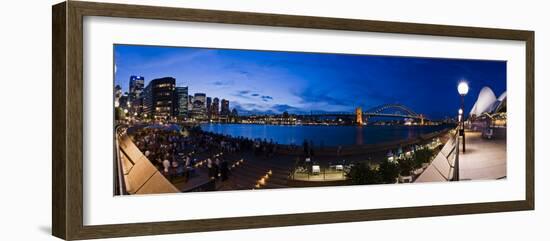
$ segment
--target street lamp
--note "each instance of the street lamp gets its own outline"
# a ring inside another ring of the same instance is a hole
[[[461,81],[458,86],[458,91],[461,96],[465,96],[468,93],[469,89],[468,83],[465,81]]]
[[[128,118],[128,109],[124,109],[123,112],[124,110],[124,116],[126,121]]]
[[[461,107],[459,111],[460,119],[460,136],[461,134],[463,140],[462,143],[463,148],[463,152],[464,154],[466,150],[465,147],[465,139],[464,120],[464,96],[468,93],[469,89],[468,83],[464,80],[459,83],[459,84],[457,88],[459,93],[461,97]]]

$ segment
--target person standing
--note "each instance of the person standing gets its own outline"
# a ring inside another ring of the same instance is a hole
[[[209,158],[207,159],[208,175],[209,179],[215,179],[216,173],[217,172],[214,167],[214,165],[211,159]]]
[[[214,166],[213,164],[215,171],[215,177],[217,180],[220,176],[220,168],[221,164],[219,159],[217,157],[214,164]]]
[[[169,171],[171,163],[166,158],[163,162],[163,168],[164,166],[163,173],[165,175],[169,175]]]

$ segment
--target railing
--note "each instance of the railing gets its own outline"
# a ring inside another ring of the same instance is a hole
[[[460,124],[455,131],[455,136],[453,137],[455,141],[453,151],[449,152],[452,153],[454,150],[455,155],[454,160],[453,170],[454,172],[452,181],[459,181],[460,179],[459,161],[460,147],[460,133],[459,135],[460,129]]]
[[[427,167],[425,167],[423,172],[415,179],[415,183],[418,179],[422,182],[442,181],[442,179],[446,181],[455,181],[459,179],[459,166],[459,147],[460,143],[459,140],[460,134],[458,127],[448,132],[448,137],[449,137],[439,152],[435,156]]]
[[[119,138],[122,133],[120,133],[121,127],[123,127],[122,125],[118,125],[115,127],[114,154],[115,161],[114,164],[114,182],[113,180],[114,186],[114,194],[117,195],[128,195],[127,191],[126,190],[126,184],[124,179],[124,175],[121,160],[120,153]]]

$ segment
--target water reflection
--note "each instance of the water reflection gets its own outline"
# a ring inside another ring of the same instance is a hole
[[[346,126],[302,126],[296,125],[292,126],[276,125],[236,124],[201,124],[202,130],[237,137],[243,137],[253,139],[259,138],[268,140],[272,139],[275,143],[301,145],[306,140],[316,146],[336,146],[341,145],[346,146],[353,145],[372,144],[384,142],[389,142],[418,137],[421,135],[441,130],[446,128],[446,126]]]

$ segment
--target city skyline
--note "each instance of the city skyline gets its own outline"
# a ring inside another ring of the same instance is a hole
[[[456,115],[456,107],[460,101],[456,92],[456,83],[465,78],[470,84],[471,94],[465,97],[466,107],[471,108],[481,87],[490,86],[498,95],[506,90],[506,61],[442,59],[407,57],[306,53],[265,51],[143,46],[115,45],[115,85],[120,85],[125,92],[129,90],[128,82],[131,75],[145,76],[145,86],[153,79],[171,76],[176,79],[176,86],[189,86],[189,96],[193,93],[204,93],[209,97],[229,100],[231,109],[235,108],[240,112],[247,111],[279,114],[285,111],[292,113],[303,113],[311,111],[324,111],[329,112],[342,111],[351,112],[357,107],[367,108],[386,103],[401,103],[432,118],[439,118]]]

